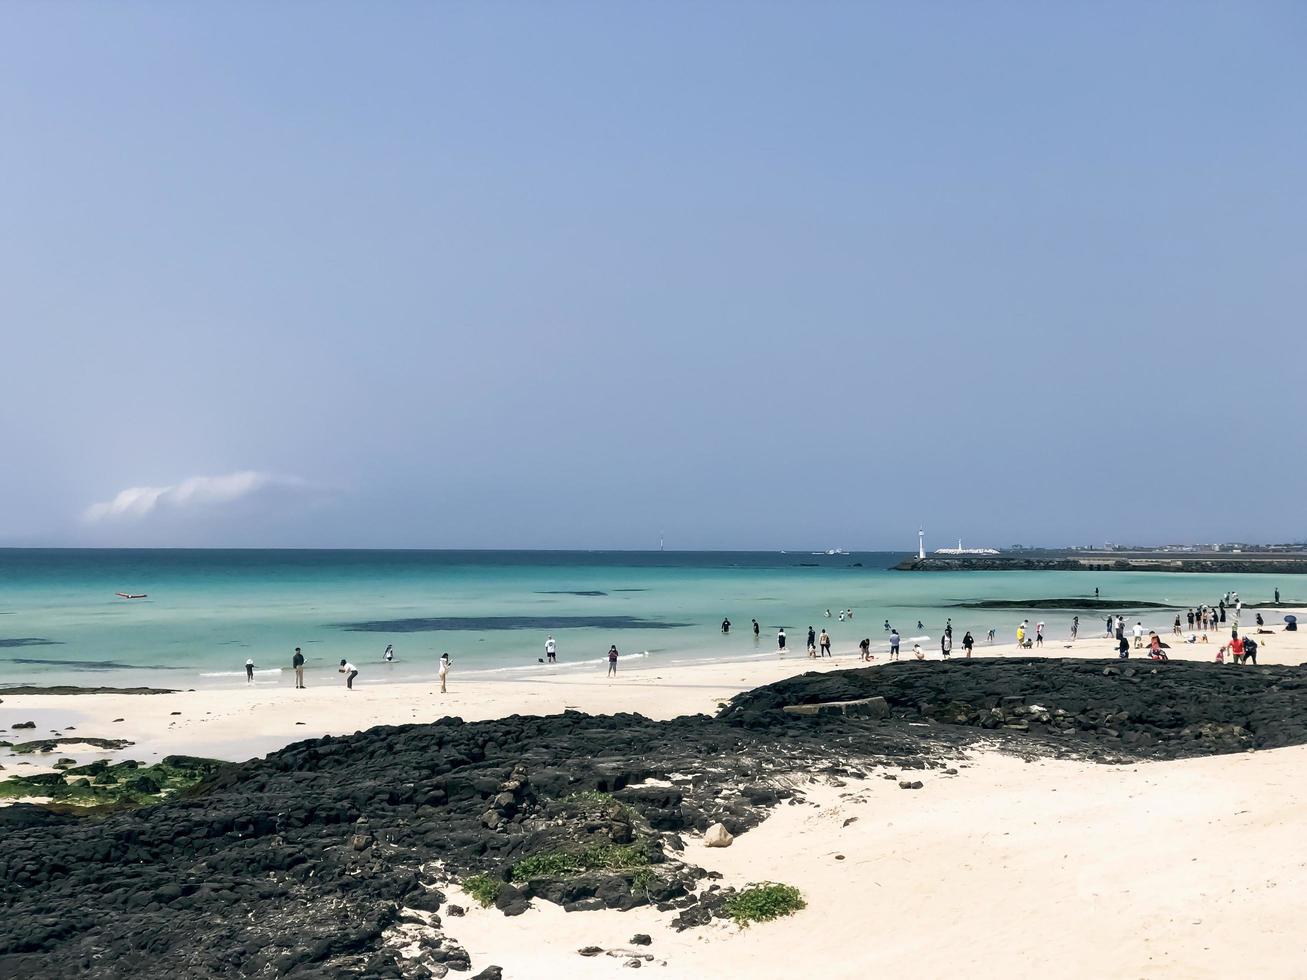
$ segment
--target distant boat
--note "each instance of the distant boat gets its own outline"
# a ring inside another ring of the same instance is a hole
[[[115,596],[125,599],[143,599],[148,597],[148,594],[130,594],[122,592],[116,592]]]
[[[850,554],[847,551],[841,548],[837,548],[833,549],[829,549],[823,552],[812,552],[811,555],[822,556],[820,555],[831,556],[841,556]]]

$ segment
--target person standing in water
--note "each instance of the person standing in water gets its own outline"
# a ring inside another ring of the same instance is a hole
[[[393,645],[387,644],[383,654],[383,658],[386,663],[392,663],[394,659]]]
[[[617,665],[619,654],[615,644],[610,646],[607,656],[608,662],[608,671],[607,676],[615,676],[617,672]]]
[[[452,662],[447,652],[441,654],[442,655],[439,661],[438,672],[440,683],[440,693],[444,694],[447,690],[447,678]]]
[[[728,618],[724,618],[722,622],[721,629],[722,634],[728,634],[730,630],[731,624]]]
[[[303,681],[304,659],[300,648],[296,646],[292,660],[292,665],[296,682],[295,687],[302,690],[305,686]]]
[[[779,627],[777,635],[778,651],[782,653],[786,652],[786,636],[783,627]]]
[[[545,642],[546,663],[556,663],[556,642],[550,633]]]
[[[760,636],[760,627],[758,621],[756,619],[752,619],[752,624],[753,634],[757,640]]]
[[[252,684],[254,679],[254,663],[252,658],[247,658],[245,665],[245,670],[248,683]]]
[[[352,684],[358,673],[357,668],[345,659],[341,659],[338,672],[346,675],[346,685],[348,690],[352,690]]]

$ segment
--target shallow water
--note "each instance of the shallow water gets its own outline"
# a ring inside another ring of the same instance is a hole
[[[774,553],[97,550],[0,550],[0,683],[66,683],[192,687],[243,683],[246,657],[256,663],[256,684],[288,683],[291,652],[300,645],[312,671],[333,670],[342,657],[361,667],[360,683],[428,677],[439,654],[448,650],[459,671],[530,672],[544,655],[545,635],[555,635],[561,664],[601,670],[609,644],[617,644],[624,663],[668,663],[771,655],[783,625],[791,651],[803,651],[808,626],[829,630],[836,650],[851,650],[866,636],[877,651],[887,648],[886,619],[899,628],[906,643],[937,644],[946,617],[953,617],[956,648],[969,628],[981,646],[991,626],[1008,642],[1023,612],[954,609],[962,601],[1100,595],[1110,599],[1160,601],[1186,607],[1238,590],[1246,601],[1268,600],[1277,586],[1289,597],[1294,583],[1281,576],[1095,572],[1001,572],[899,573],[888,570],[902,554],[868,553],[837,556]],[[1069,634],[1071,613],[1039,611],[1050,645]],[[1139,614],[1146,626],[1168,628],[1173,614],[1155,609]],[[1082,615],[1082,636],[1101,633],[1104,615]],[[394,644],[396,662],[381,662],[386,644]],[[118,599],[116,592],[147,593],[146,599]],[[856,618],[840,623],[837,611],[850,608]],[[755,641],[749,621],[756,616],[762,634]],[[724,615],[733,621],[729,635],[719,631]]]

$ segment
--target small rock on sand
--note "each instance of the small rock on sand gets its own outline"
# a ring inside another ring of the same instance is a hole
[[[729,847],[733,841],[733,836],[727,830],[723,824],[719,822],[710,826],[705,833],[704,842],[707,847],[712,847],[716,848]]]
[[[912,781],[906,780],[900,780],[898,784],[900,789],[911,790],[915,790],[923,788],[923,783],[919,780]]]

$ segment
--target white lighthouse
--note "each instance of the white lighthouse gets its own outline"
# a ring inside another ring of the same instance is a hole
[[[924,560],[926,557],[924,546],[924,528],[919,528],[919,545],[918,560]]]

